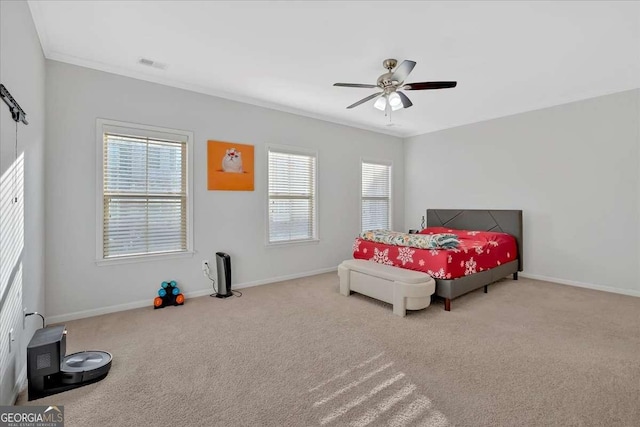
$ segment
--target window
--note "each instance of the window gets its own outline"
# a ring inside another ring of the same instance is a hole
[[[269,147],[268,155],[268,243],[276,243],[310,241],[317,239],[316,190],[316,154],[312,153],[284,148],[277,148]]]
[[[190,253],[191,247],[190,153],[189,146],[193,139],[192,133],[188,132],[102,120],[98,120],[98,133],[100,152],[99,183],[100,187],[98,245],[98,260],[118,260],[136,258],[143,256]]]
[[[378,229],[391,229],[390,211],[391,207],[391,164],[367,162],[362,161],[362,168],[361,221],[362,231]]]

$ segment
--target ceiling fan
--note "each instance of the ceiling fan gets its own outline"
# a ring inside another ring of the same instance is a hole
[[[450,88],[456,87],[457,82],[453,81],[420,82],[416,83],[403,83],[415,66],[416,62],[409,60],[404,60],[396,69],[397,59],[387,59],[383,61],[383,67],[389,71],[378,77],[376,85],[369,84],[336,83],[332,86],[344,87],[365,88],[380,88],[383,92],[378,92],[360,100],[347,107],[348,110],[371,100],[378,98],[373,106],[382,111],[386,111],[388,107],[393,111],[403,108],[410,108],[413,104],[411,101],[400,89],[405,90],[426,90]]]

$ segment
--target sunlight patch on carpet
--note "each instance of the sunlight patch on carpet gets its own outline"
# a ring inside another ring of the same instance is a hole
[[[357,380],[350,383],[335,392],[320,400],[315,402],[313,406],[316,407],[326,403],[332,400],[338,396],[357,386],[361,384],[387,369],[393,365],[393,362],[390,362],[368,373]]]
[[[351,427],[364,427],[368,425],[381,415],[391,409],[395,405],[407,397],[415,391],[417,385],[413,384],[409,384],[402,388],[402,389],[380,403],[374,408],[367,411],[365,415],[350,424]]]
[[[325,408],[326,412],[320,414],[320,425],[324,426],[331,423],[353,427],[365,427],[371,425],[387,425],[393,427],[404,427],[410,424],[422,427],[453,427],[444,414],[434,408],[431,400],[417,391],[417,385],[409,381],[405,373],[400,371],[393,372],[382,378],[381,374],[393,367],[395,362],[381,360],[382,365],[362,375],[359,370],[381,358],[385,353],[380,353],[328,379],[309,389],[309,393],[316,391],[321,394],[312,406],[317,409]],[[328,391],[317,391],[333,383]],[[333,400],[333,408],[326,408]],[[377,378],[376,382],[371,380]]]
[[[352,409],[370,399],[386,388],[405,377],[404,373],[401,372],[396,375],[379,384],[367,393],[360,396],[335,410],[321,420],[321,424],[324,425],[343,415]]]
[[[422,414],[423,412],[431,407],[431,401],[423,396],[418,396],[415,400],[408,405],[403,411],[398,413],[389,423],[389,427],[401,427],[405,426]]]
[[[324,381],[312,388],[307,391],[312,392],[324,386],[345,376],[351,372],[355,370],[359,369],[365,366],[381,357],[385,353],[383,352],[368,359],[354,367],[346,370],[325,381]]]
[[[419,427],[447,427],[451,426],[451,425],[445,416],[441,412],[437,411],[433,411],[429,417],[425,419],[422,423],[419,424]]]

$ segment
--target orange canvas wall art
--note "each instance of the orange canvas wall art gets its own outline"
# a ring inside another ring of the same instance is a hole
[[[209,140],[207,148],[208,180],[208,190],[245,191],[254,191],[254,146],[250,145]]]

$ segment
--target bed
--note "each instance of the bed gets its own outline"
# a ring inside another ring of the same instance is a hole
[[[360,239],[356,239],[353,249],[354,258],[370,260],[383,264],[427,273],[435,279],[436,283],[435,295],[444,299],[445,310],[450,312],[452,300],[467,293],[483,287],[485,294],[488,290],[488,285],[510,275],[517,281],[519,271],[523,271],[523,223],[521,210],[460,210],[428,209],[426,212],[427,228],[420,232],[426,234],[452,233],[457,235],[460,241],[460,247],[456,249],[440,250],[433,250],[394,246]]]

